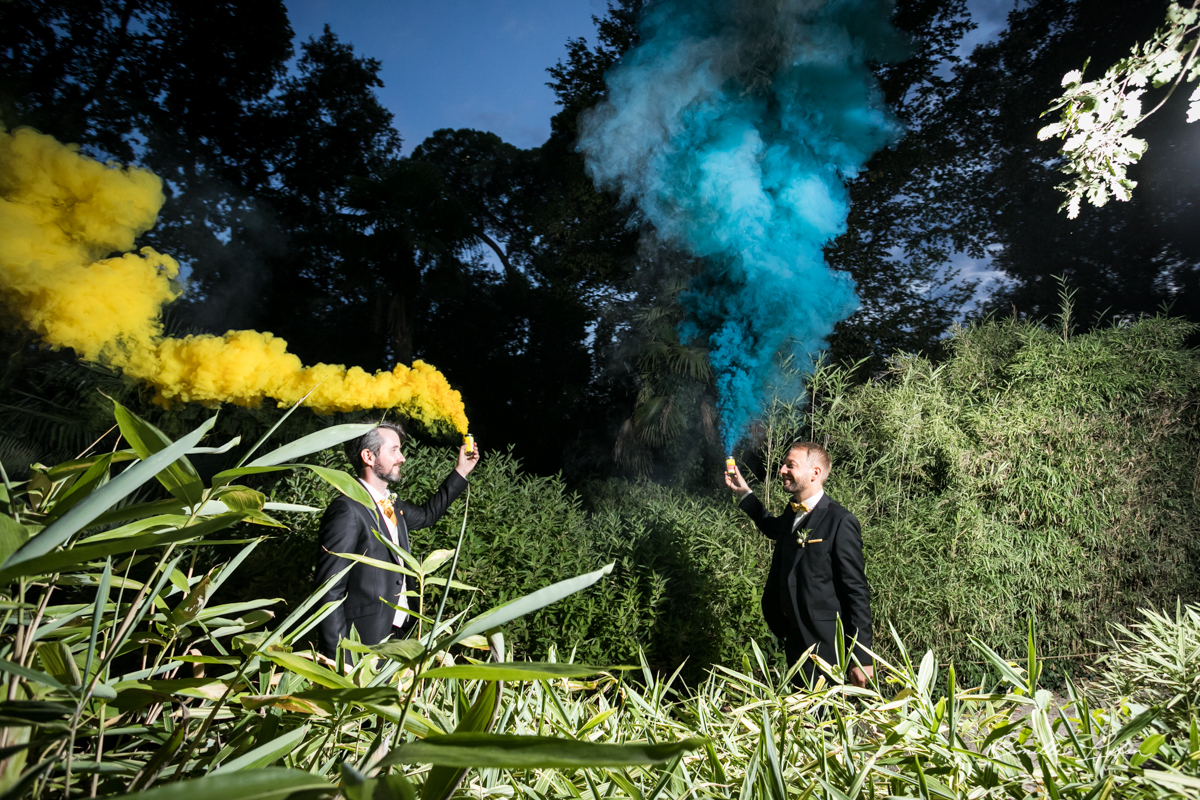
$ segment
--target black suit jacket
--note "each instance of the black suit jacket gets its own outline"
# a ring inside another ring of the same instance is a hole
[[[323,603],[345,598],[345,602],[318,624],[318,648],[321,653],[332,658],[341,639],[347,636],[352,625],[356,628],[363,644],[377,644],[392,634],[395,611],[381,601],[381,597],[396,605],[405,589],[405,575],[365,564],[356,564],[320,599]],[[350,563],[334,553],[353,553],[392,563],[400,562],[375,534],[376,529],[387,538],[386,520],[378,506],[368,508],[345,495],[339,495],[324,512],[319,533],[319,546],[315,579],[318,587]],[[434,525],[451,504],[466,488],[467,480],[453,471],[433,495],[421,507],[397,500],[394,505],[397,512],[399,545],[406,551],[410,550],[408,532]]]
[[[872,647],[872,619],[870,609],[870,590],[865,574],[860,523],[852,514],[825,494],[796,532],[791,531],[796,514],[788,508],[779,518],[770,514],[753,493],[738,504],[748,514],[762,533],[775,541],[770,571],[762,598],[762,609],[769,628],[796,653],[816,644],[816,653],[831,664],[836,664],[836,619],[841,616],[847,651],[857,636],[855,654],[862,665],[872,664],[871,658],[862,648]],[[800,536],[808,543],[802,548],[799,543]]]

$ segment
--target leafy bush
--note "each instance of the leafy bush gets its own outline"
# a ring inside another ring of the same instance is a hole
[[[1067,308],[1059,332],[1025,321],[990,321],[959,331],[951,341],[952,357],[941,366],[916,356],[897,357],[888,376],[848,390],[845,369],[825,368],[814,378],[815,412],[810,424],[834,457],[828,491],[861,518],[877,628],[894,627],[909,647],[934,649],[961,662],[973,660],[968,636],[986,639],[1004,653],[1023,652],[1026,622],[1038,619],[1047,653],[1057,658],[1094,652],[1093,640],[1105,637],[1109,622],[1129,619],[1139,606],[1165,606],[1200,596],[1200,495],[1197,491],[1200,356],[1183,345],[1195,326],[1164,316],[1072,336]]]
[[[786,498],[772,475],[789,441],[814,436],[828,445],[835,460],[827,490],[861,519],[880,647],[891,657],[890,625],[910,647],[936,649],[966,670],[981,666],[968,641],[974,635],[1007,654],[1023,652],[1027,621],[1038,619],[1051,660],[1089,664],[1111,621],[1129,620],[1139,606],[1163,606],[1200,597],[1200,508],[1198,502],[1200,359],[1183,344],[1192,327],[1178,320],[1156,318],[1073,337],[1030,322],[991,321],[958,332],[950,343],[951,358],[940,366],[916,356],[898,357],[887,375],[859,385],[848,368],[822,367],[812,379],[813,406],[777,402],[760,430],[759,451],[746,457],[771,465],[756,489],[778,511]],[[517,653],[538,658],[557,645],[592,663],[632,663],[640,650],[654,669],[700,680],[709,664],[739,665],[754,641],[774,654],[774,643],[761,621],[758,600],[769,560],[769,547],[723,490],[701,495],[645,482],[610,481],[589,486],[586,505],[557,478],[530,477],[508,454],[488,453],[472,478],[467,542],[460,567],[463,580],[481,590],[473,602],[499,603],[601,563],[617,563],[606,584],[509,629]],[[317,515],[295,515],[292,529],[257,550],[247,596],[306,597],[316,545]],[[432,492],[452,466],[450,450],[408,447],[402,495],[418,501]],[[274,498],[324,508],[332,491],[313,476],[296,472],[275,490]],[[462,521],[462,500],[436,528],[413,536],[417,554],[452,547]],[[342,464],[340,454],[324,454],[318,464]],[[455,613],[470,598],[451,598]]]
[[[770,640],[757,605],[769,557],[765,540],[747,524],[727,496],[695,497],[646,482],[612,481],[592,488],[590,514],[559,477],[544,478],[523,473],[511,454],[487,453],[471,477],[467,535],[458,569],[462,581],[480,590],[477,594],[450,595],[450,613],[465,612],[467,603],[500,604],[595,565],[616,562],[611,578],[587,594],[574,596],[536,616],[515,621],[506,632],[514,652],[528,658],[544,657],[552,648],[565,648],[581,660],[596,663],[634,663],[641,651],[657,670],[669,672],[686,662],[686,676],[698,680],[711,663],[739,663],[752,638]],[[320,514],[279,514],[291,530],[276,532],[248,559],[237,599],[277,595],[293,606],[311,592]],[[453,465],[450,450],[409,444],[398,494],[417,503],[432,494]],[[334,490],[312,473],[292,472],[273,490],[272,499],[320,508],[330,503]],[[461,498],[436,527],[411,534],[416,556],[455,546],[466,505]],[[338,452],[328,451],[312,458],[312,463],[348,468]]]
[[[1143,705],[1162,708],[1161,718],[1176,736],[1188,736],[1190,726],[1200,715],[1200,606],[1178,607],[1174,616],[1143,609],[1140,622],[1129,626],[1114,625],[1110,643],[1100,661],[1102,671],[1095,685],[1097,693],[1113,702],[1128,698]]]
[[[274,524],[267,512],[290,513],[233,479],[272,469],[362,428],[330,429],[204,482],[188,461],[211,422],[175,443],[118,406],[121,429],[132,448],[39,471],[24,486],[5,481],[0,500],[0,610],[0,667],[8,689],[0,709],[0,790],[10,797],[99,797],[145,791],[144,797],[227,800],[326,795],[446,800],[465,779],[468,796],[595,796],[786,800],[793,794],[856,800],[868,797],[1190,798],[1200,784],[1200,731],[1170,690],[1145,693],[1146,708],[1119,696],[1104,708],[1070,685],[1065,703],[1037,685],[1042,668],[1029,627],[1024,669],[975,642],[1001,685],[960,688],[952,666],[942,681],[933,651],[914,667],[901,640],[892,644],[899,659],[880,663],[878,689],[844,685],[845,665],[827,666],[833,684],[797,694],[752,643],[740,670],[721,667],[690,693],[643,661],[639,683],[582,663],[509,663],[500,631],[532,612],[571,603],[613,567],[552,584],[472,618],[435,619],[425,638],[370,646],[343,640],[347,660],[324,661],[297,645],[331,607],[316,608],[317,591],[275,624],[269,600],[216,603],[260,542],[252,541],[208,571],[195,570],[200,553],[232,542],[213,538],[241,519]],[[1195,612],[1172,619],[1155,615],[1135,652],[1148,664],[1178,664],[1169,679],[1186,688],[1196,686]],[[685,524],[694,532],[699,511],[684,504],[674,519],[662,507],[643,526],[663,537]],[[712,562],[754,555],[720,542],[686,542]],[[736,604],[738,593],[708,582],[692,588],[696,602]],[[360,491],[345,473],[312,463],[306,469],[349,493]],[[129,501],[142,482],[157,477],[166,497]],[[445,550],[407,568],[424,573],[454,561]],[[643,525],[624,509],[606,522],[615,532]],[[472,650],[489,650],[495,663],[476,663]],[[655,487],[633,487],[657,503]],[[502,457],[491,477],[506,479]],[[704,629],[684,616],[681,630]],[[713,530],[732,524],[716,513]],[[522,512],[518,493],[508,509]],[[677,576],[691,567],[669,564]],[[1133,646],[1114,655],[1128,661]],[[623,498],[630,487],[609,487]]]
[[[0,502],[0,668],[7,689],[0,708],[0,793],[7,798],[126,795],[228,800],[342,793],[351,797],[416,796],[408,776],[379,769],[394,764],[440,764],[416,777],[426,800],[445,800],[472,766],[507,760],[516,751],[521,766],[552,767],[653,764],[678,756],[697,742],[619,744],[600,747],[562,737],[489,736],[504,705],[502,682],[589,677],[599,670],[585,665],[506,663],[454,665],[450,647],[482,648],[504,662],[503,625],[585,589],[611,571],[612,565],[547,586],[476,617],[444,621],[440,609],[418,639],[367,646],[345,639],[332,663],[299,646],[337,602],[317,608],[324,586],[273,627],[272,598],[216,604],[214,598],[260,542],[246,542],[233,557],[204,571],[195,570],[201,552],[233,542],[213,538],[241,521],[278,525],[266,512],[286,510],[235,479],[296,468],[290,461],[363,433],[367,425],[335,426],[219,473],[209,483],[201,479],[187,455],[214,451],[198,444],[215,422],[211,418],[177,442],[117,404],[117,421],[130,448],[37,470],[28,484],[13,484],[4,474]],[[364,489],[345,473],[310,464],[306,468],[363,503],[371,502]],[[392,569],[428,575],[451,560],[452,553],[436,552],[423,562]],[[166,491],[161,499],[130,500],[152,478]],[[460,679],[480,680],[470,699],[455,690]],[[461,766],[438,761],[447,750],[470,762]],[[114,476],[114,464],[135,462]],[[215,450],[227,452],[236,439]]]

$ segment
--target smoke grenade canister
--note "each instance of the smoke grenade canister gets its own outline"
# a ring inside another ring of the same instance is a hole
[[[463,438],[463,444],[465,445],[467,454],[472,454],[475,450],[474,436],[470,434],[465,434]]]
[[[731,475],[736,473],[736,466],[734,458],[731,456],[726,458],[726,473]]]

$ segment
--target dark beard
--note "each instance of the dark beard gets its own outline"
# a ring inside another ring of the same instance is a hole
[[[371,470],[376,476],[387,484],[391,484],[397,482],[399,479],[399,470],[398,465],[392,469],[394,470],[393,476],[383,472],[378,464],[371,464]]]

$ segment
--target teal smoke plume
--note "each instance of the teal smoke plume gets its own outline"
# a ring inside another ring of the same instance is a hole
[[[725,445],[730,451],[777,384],[777,357],[793,352],[809,365],[837,323],[855,312],[858,302],[850,275],[832,270],[824,263],[823,247],[844,231],[850,201],[844,182],[856,176],[873,152],[899,138],[901,127],[887,111],[867,61],[883,62],[904,56],[905,43],[890,25],[893,0],[653,0],[644,7],[640,45],[626,53],[606,77],[607,99],[582,117],[579,145],[596,186],[619,192],[624,202],[636,204],[659,238],[701,259],[706,267],[680,298],[688,315],[679,332],[684,341],[706,340],[715,371]]]

